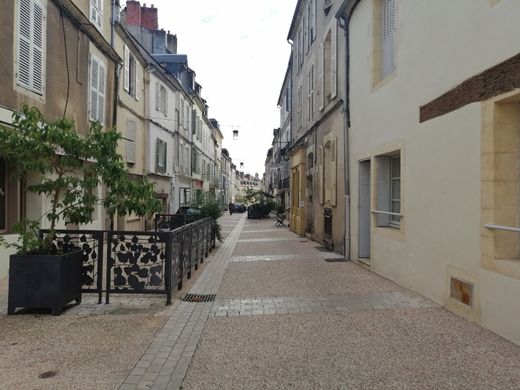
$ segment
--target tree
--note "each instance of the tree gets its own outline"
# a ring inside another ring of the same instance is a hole
[[[91,222],[94,206],[102,204],[110,216],[132,213],[141,216],[160,210],[160,203],[154,196],[153,186],[144,179],[140,181],[130,181],[121,157],[117,152],[117,145],[122,136],[113,129],[103,131],[101,126],[97,123],[92,124],[88,134],[84,138],[75,131],[73,122],[66,119],[46,121],[38,109],[23,106],[20,112],[13,114],[13,123],[12,127],[0,126],[0,153],[14,169],[14,176],[23,182],[31,172],[39,175],[39,183],[26,186],[28,191],[46,196],[50,201],[52,207],[36,220],[22,220],[15,227],[15,232],[20,234],[20,243],[15,245],[20,253],[51,253],[54,234],[59,219],[79,225]],[[50,233],[43,238],[38,237],[41,220],[45,216],[50,223]],[[105,184],[106,194],[104,199],[98,198],[97,187]]]

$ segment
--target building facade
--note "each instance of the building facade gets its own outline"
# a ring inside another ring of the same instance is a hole
[[[343,35],[338,32],[338,24],[335,15],[340,5],[340,1],[298,0],[287,39],[292,42],[291,79],[291,159],[291,229],[300,234],[310,234],[314,240],[321,242],[330,249],[343,253],[344,249],[345,226],[344,222],[345,210],[344,190],[340,184],[344,175],[345,161],[340,157],[344,155],[344,117],[343,112],[345,91],[343,62],[344,52]]]
[[[520,344],[520,283],[518,167],[519,163],[520,77],[518,72],[520,46],[512,37],[520,33],[516,16],[520,14],[520,3],[514,0],[413,2],[398,0],[345,0],[337,14],[338,22],[345,27],[347,54],[348,107],[345,111],[349,144],[349,171],[345,178],[352,200],[346,224],[350,226],[350,238],[346,244],[350,258],[367,265],[372,270],[515,342]]]

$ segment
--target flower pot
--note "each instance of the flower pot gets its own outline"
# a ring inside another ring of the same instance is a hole
[[[10,255],[8,303],[8,314],[14,314],[16,308],[22,307],[29,309],[44,308],[51,309],[53,315],[60,315],[64,306],[71,301],[81,302],[82,278],[82,251],[78,251],[60,255]]]

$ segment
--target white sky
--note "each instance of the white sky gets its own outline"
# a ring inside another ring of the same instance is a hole
[[[253,174],[257,172],[262,176],[267,149],[271,146],[273,129],[280,126],[277,102],[290,54],[290,47],[286,39],[297,0],[153,0],[146,2],[147,6],[154,4],[159,13],[159,27],[176,34],[178,41],[178,54],[188,54],[188,64],[196,73],[196,81],[202,85],[202,97],[207,100],[209,107],[209,117],[219,120],[224,138],[223,146],[227,148],[238,169],[243,161],[245,171]],[[233,142],[232,135],[233,126],[239,130],[239,139]]]

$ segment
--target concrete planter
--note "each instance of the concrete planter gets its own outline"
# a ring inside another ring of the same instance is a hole
[[[74,300],[79,304],[81,300],[82,280],[82,255],[81,251],[60,255],[10,255],[8,306],[8,314],[14,314],[17,307],[30,309],[43,308],[51,309],[53,315],[59,315],[66,304]]]

